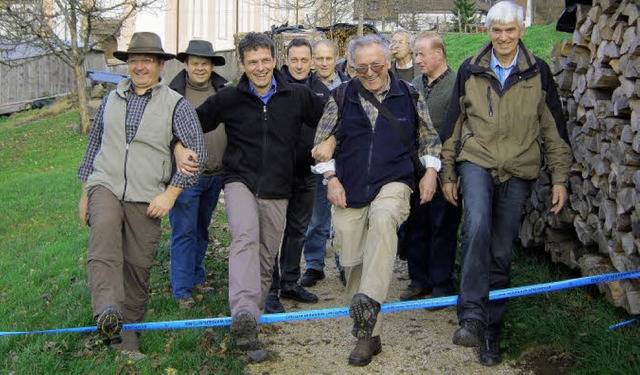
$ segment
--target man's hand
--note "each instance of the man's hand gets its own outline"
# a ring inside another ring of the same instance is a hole
[[[178,172],[184,174],[188,176],[192,176],[199,170],[198,155],[192,150],[184,147],[182,143],[178,141],[175,146],[173,151],[176,162],[176,167]]]
[[[311,150],[313,158],[321,162],[326,162],[332,159],[336,146],[336,138],[333,134],[331,136],[314,147]]]
[[[332,178],[327,185],[328,190],[327,193],[327,197],[330,202],[337,207],[342,208],[346,208],[346,193],[343,186],[337,178]]]
[[[450,203],[457,207],[458,205],[458,187],[457,183],[454,183],[450,182],[448,183],[444,183],[442,189],[443,187],[443,192],[446,200]]]
[[[167,189],[162,193],[154,198],[149,205],[146,214],[149,218],[160,219],[167,215],[173,206],[177,198],[183,190],[183,189],[175,187],[176,186],[169,185]]]
[[[437,188],[437,171],[433,168],[427,168],[427,169],[424,175],[420,180],[419,184],[420,196],[420,204],[424,204],[432,200],[433,197]]]
[[[568,195],[566,187],[563,185],[558,184],[554,184],[552,188],[552,203],[553,207],[550,209],[550,213],[557,214],[561,211],[565,204],[567,200]]]
[[[82,182],[82,191],[80,199],[78,204],[79,216],[81,223],[82,227],[88,225],[88,195],[86,189],[86,182]]]

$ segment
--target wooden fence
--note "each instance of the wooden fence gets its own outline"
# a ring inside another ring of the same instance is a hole
[[[47,54],[39,56],[10,61],[15,66],[0,65],[0,115],[30,108],[34,101],[70,94],[76,90],[76,86],[73,69],[52,54]],[[85,64],[85,70],[105,70],[106,66],[102,52],[88,54]]]

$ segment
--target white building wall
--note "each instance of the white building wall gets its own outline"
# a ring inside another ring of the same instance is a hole
[[[161,36],[166,51],[173,53],[184,51],[190,39],[204,39],[213,42],[215,50],[226,50],[235,48],[234,36],[237,32],[242,33],[254,31],[261,32],[270,30],[272,25],[287,22],[291,25],[295,24],[295,12],[287,9],[281,9],[265,6],[261,0],[160,0],[162,11],[158,12],[141,12],[137,15],[134,26],[128,30],[123,30],[122,36],[119,41],[119,46],[126,48],[133,31],[149,31],[154,32]],[[313,10],[301,10],[299,16],[301,20]]]

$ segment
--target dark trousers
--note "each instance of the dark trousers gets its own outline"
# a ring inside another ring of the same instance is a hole
[[[503,182],[493,177],[489,171],[472,163],[464,162],[459,165],[458,170],[461,180],[462,196],[464,211],[464,220],[462,237],[462,265],[460,291],[457,304],[458,322],[467,319],[478,319],[487,325],[486,335],[499,335],[506,306],[506,299],[489,302],[489,291],[510,287],[510,269],[512,258],[512,247],[519,230],[523,208],[530,195],[532,182],[513,177]]]
[[[296,283],[301,276],[300,265],[302,251],[304,246],[306,230],[312,215],[315,194],[316,176],[310,172],[304,176],[294,178],[294,183],[292,189],[292,194],[287,208],[286,225],[278,262],[274,265],[273,279],[270,291],[274,292],[284,285]]]
[[[408,269],[410,278],[410,286],[425,289],[432,289],[435,297],[455,294],[454,277],[453,275],[457,245],[457,233],[460,222],[461,214],[461,207],[456,207],[446,201],[441,188],[438,188],[432,200],[426,204],[420,205],[420,194],[417,188],[411,196],[411,210],[408,218],[399,234],[401,246],[405,247],[407,254]]]

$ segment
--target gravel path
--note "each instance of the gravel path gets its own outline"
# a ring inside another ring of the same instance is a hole
[[[452,344],[451,337],[457,326],[455,310],[451,307],[436,311],[421,309],[385,313],[382,334],[382,353],[374,357],[371,363],[364,368],[348,366],[347,357],[356,340],[349,334],[352,322],[349,317],[278,323],[261,326],[260,337],[270,354],[270,361],[247,365],[247,374],[368,374],[372,373],[393,374],[523,374],[523,370],[514,368],[513,362],[504,362],[498,366],[488,368],[478,364],[474,349],[460,347]],[[327,277],[309,290],[318,295],[320,301],[313,305],[304,304],[289,300],[282,300],[287,312],[345,306],[349,305],[344,296],[344,288],[339,280],[333,257],[326,258],[325,272]],[[407,278],[406,262],[397,260],[387,302],[398,301],[398,296],[408,283]]]

